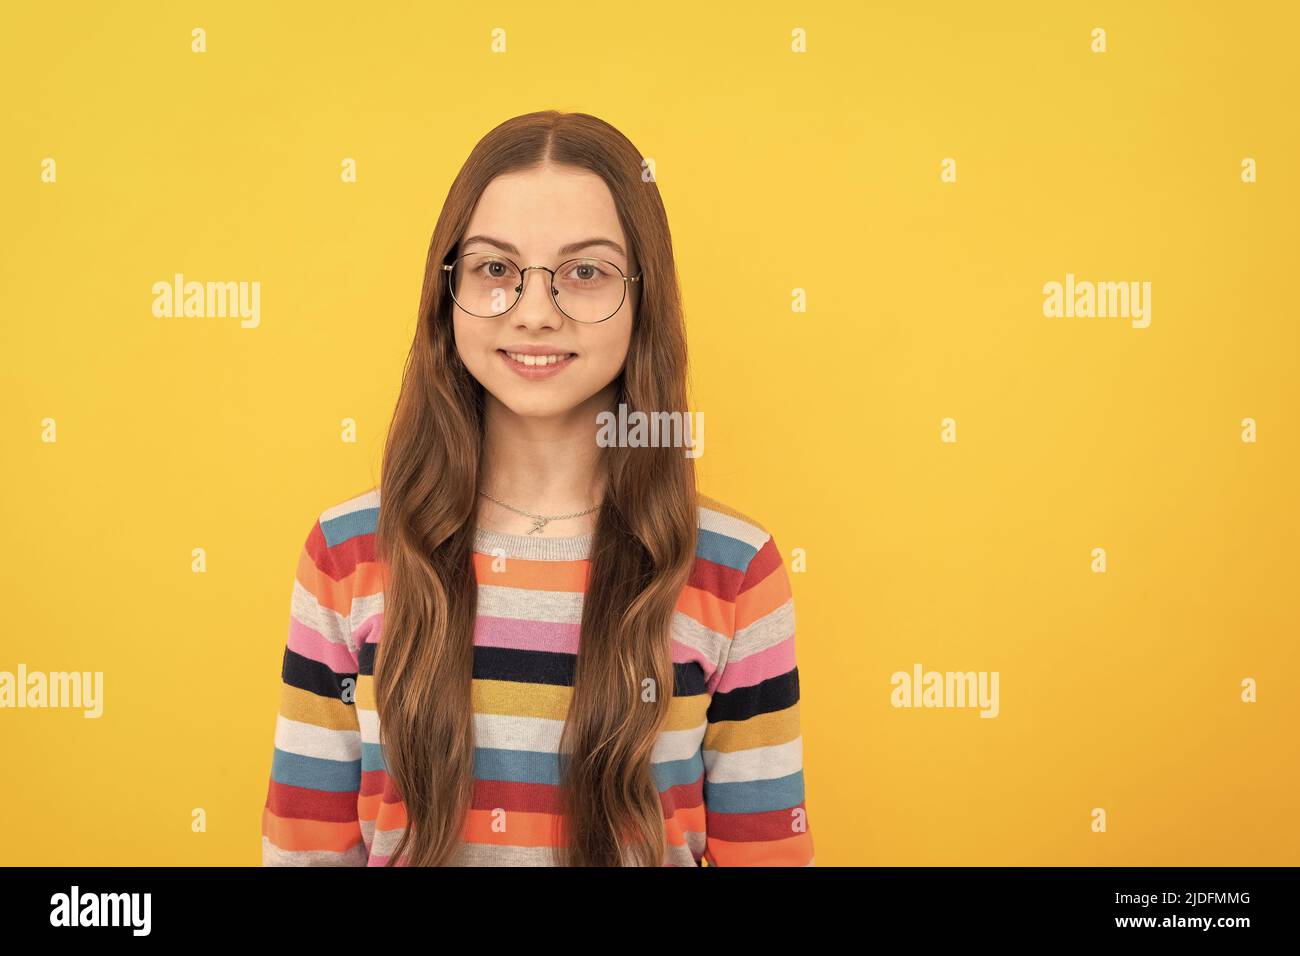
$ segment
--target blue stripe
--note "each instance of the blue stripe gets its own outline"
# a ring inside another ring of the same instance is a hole
[[[475,748],[474,778],[482,780],[559,786],[560,781],[559,757],[555,753],[492,748]],[[661,793],[674,786],[692,784],[701,779],[704,768],[702,754],[698,751],[691,758],[651,764],[652,777]]]
[[[784,777],[755,781],[711,783],[706,779],[704,786],[704,800],[707,810],[712,813],[756,813],[788,809],[798,806],[804,799],[804,783],[802,770]]]
[[[337,761],[294,754],[275,748],[271,776],[276,783],[326,792],[358,792],[360,788],[361,772],[361,760],[349,761]]]
[[[473,777],[482,780],[502,781],[559,786],[560,779],[558,755],[552,752],[541,752],[475,747]]]
[[[386,766],[382,751],[382,745],[376,743],[362,742],[361,768],[363,772],[382,770],[386,772]]]
[[[745,570],[758,550],[738,539],[706,529],[700,528],[698,532],[696,556],[700,558],[741,571]]]
[[[701,752],[697,750],[695,754],[688,758],[651,764],[651,771],[657,788],[661,794],[674,786],[689,785],[699,781],[704,770],[704,766]]]
[[[321,523],[321,527],[327,546],[333,547],[353,537],[376,532],[379,508],[367,508],[348,513]]]

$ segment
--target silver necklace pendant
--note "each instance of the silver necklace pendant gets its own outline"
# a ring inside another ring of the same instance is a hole
[[[600,509],[598,505],[578,513],[548,516],[536,515],[511,506],[480,489],[479,494],[488,498],[504,508],[532,519],[534,526],[526,533],[530,535],[542,532],[546,524],[551,520],[567,519],[585,516]]]

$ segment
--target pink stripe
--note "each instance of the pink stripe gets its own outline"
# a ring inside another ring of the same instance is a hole
[[[289,649],[307,658],[324,664],[334,672],[340,674],[356,674],[358,667],[357,661],[345,645],[330,642],[318,632],[291,615],[287,645]]]
[[[578,652],[580,627],[576,624],[548,622],[480,615],[476,620],[474,636],[474,645],[574,654]]]
[[[674,663],[681,664],[692,662],[698,663],[703,670],[706,681],[713,676],[715,666],[713,661],[706,657],[704,653],[695,647],[685,644],[673,638],[671,642],[672,659]]]
[[[353,631],[353,640],[358,647],[365,643],[378,643],[383,621],[383,612],[379,611],[369,616]]]
[[[740,687],[754,686],[764,680],[785,674],[792,670],[796,663],[794,633],[774,646],[740,660],[728,662],[724,668],[722,678],[715,689],[716,693],[724,693]]]

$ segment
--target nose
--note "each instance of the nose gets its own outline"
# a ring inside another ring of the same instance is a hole
[[[523,288],[520,299],[515,308],[517,325],[530,329],[557,328],[563,323],[563,316],[559,311],[551,293],[552,274],[543,269],[531,266],[521,273]]]

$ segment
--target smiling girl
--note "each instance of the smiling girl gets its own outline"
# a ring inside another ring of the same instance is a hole
[[[598,417],[618,409],[687,416],[685,332],[668,222],[656,183],[643,177],[642,155],[619,131],[591,115],[548,111],[511,118],[479,141],[451,186],[430,244],[414,341],[387,440],[380,485],[321,512],[301,552],[294,588],[270,783],[261,824],[265,865],[811,865],[814,851],[806,815],[792,591],[775,539],[759,523],[696,490],[693,457],[680,447],[597,443]]]

